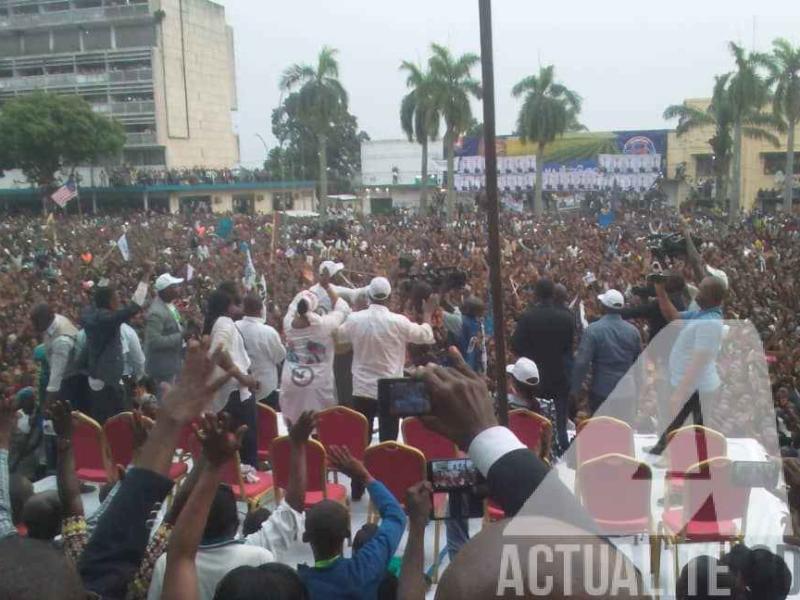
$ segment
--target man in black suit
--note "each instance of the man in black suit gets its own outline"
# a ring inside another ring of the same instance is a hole
[[[546,399],[552,399],[555,403],[557,416],[556,423],[556,432],[559,446],[563,451],[569,444],[567,429],[569,380],[565,360],[571,355],[574,335],[574,320],[570,313],[555,303],[555,287],[551,279],[540,278],[535,285],[536,304],[528,308],[519,320],[511,342],[512,350],[520,357],[529,358],[537,364],[540,373],[539,396]]]

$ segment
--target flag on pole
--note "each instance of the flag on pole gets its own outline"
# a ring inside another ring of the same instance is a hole
[[[78,196],[78,191],[77,184],[71,179],[59,188],[51,195],[51,199],[63,209],[69,201]]]
[[[262,300],[266,302],[267,296],[267,284],[266,279],[264,274],[262,273],[259,281],[258,288],[259,294]]]
[[[187,282],[192,280],[194,275],[194,269],[192,265],[191,264],[187,264],[186,276],[186,280]]]
[[[129,247],[126,235],[128,235],[124,232],[117,242],[117,246],[123,258],[126,262],[130,261],[131,256]]]
[[[256,278],[256,271],[252,259],[251,253],[249,247],[246,251],[246,261],[243,280],[244,286],[247,291],[251,290],[255,286]]]

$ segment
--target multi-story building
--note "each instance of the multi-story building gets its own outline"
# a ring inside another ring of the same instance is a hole
[[[79,95],[88,101],[95,111],[117,119],[126,129],[127,141],[121,160],[135,166],[170,168],[201,166],[212,168],[233,167],[238,160],[238,140],[233,129],[231,111],[237,107],[232,29],[226,24],[224,8],[209,0],[1,0],[0,5],[0,100],[36,90]]]

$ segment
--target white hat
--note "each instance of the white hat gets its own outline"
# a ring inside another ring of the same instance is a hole
[[[157,278],[154,286],[156,291],[158,292],[162,291],[171,286],[180,284],[184,282],[184,278],[178,278],[174,277],[167,273],[164,273]]]
[[[597,296],[598,299],[606,308],[618,310],[624,308],[624,297],[621,292],[614,289],[609,289],[604,293]]]
[[[391,285],[387,278],[381,277],[377,277],[372,279],[368,287],[368,294],[370,298],[380,300],[388,298],[391,293]]]
[[[320,264],[319,271],[321,276],[326,270],[330,277],[334,277],[336,274],[344,269],[344,264],[331,261],[325,261]]]
[[[506,372],[512,375],[517,381],[533,385],[537,385],[540,380],[538,368],[535,362],[525,357],[519,359],[512,365],[507,365]]]
[[[297,294],[294,299],[292,303],[295,310],[297,305],[301,300],[305,300],[308,305],[308,313],[314,313],[318,307],[319,299],[317,295],[312,292],[308,290],[304,290]]]

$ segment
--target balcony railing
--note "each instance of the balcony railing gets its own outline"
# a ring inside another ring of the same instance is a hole
[[[126,134],[127,139],[126,144],[128,146],[132,146],[155,145],[157,142],[156,134],[152,132],[131,132]]]
[[[111,103],[111,112],[115,115],[153,113],[155,109],[153,101],[133,101],[129,102],[115,102]]]
[[[88,8],[30,14],[13,14],[0,16],[0,28],[9,27],[19,28],[73,24],[83,24],[94,21],[102,21],[141,17],[149,14],[149,7],[147,3],[108,7],[102,7]]]
[[[152,80],[152,69],[147,68],[129,70],[91,73],[71,73],[24,76],[0,79],[0,89],[7,90],[20,90],[58,88],[72,86],[94,85],[106,83],[147,82]]]

